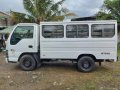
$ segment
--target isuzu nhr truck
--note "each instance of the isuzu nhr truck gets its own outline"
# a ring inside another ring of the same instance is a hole
[[[10,35],[7,41],[6,50],[6,61],[9,62],[18,62],[20,66],[23,70],[30,71],[35,69],[40,66],[41,66],[44,61],[57,60],[69,60],[73,61],[77,63],[78,70],[82,71],[83,72],[89,72],[95,69],[95,62],[112,61],[116,62],[117,60],[117,21],[115,20],[105,20],[101,21],[80,21],[60,22],[41,22],[40,25],[33,23],[21,23],[16,25]]]

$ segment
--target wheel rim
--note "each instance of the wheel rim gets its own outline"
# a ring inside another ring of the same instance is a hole
[[[30,60],[26,58],[25,60],[24,58],[23,65],[28,68],[32,65],[32,64]]]
[[[90,62],[89,61],[85,61],[82,63],[82,67],[85,69],[89,69],[91,66]]]

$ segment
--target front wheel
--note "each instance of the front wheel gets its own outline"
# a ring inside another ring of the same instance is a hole
[[[89,56],[84,56],[80,58],[79,59],[77,65],[78,66],[78,70],[82,71],[83,72],[90,72],[94,70],[95,68],[95,63],[93,58]]]
[[[21,57],[19,63],[20,63],[20,67],[24,70],[27,71],[31,71],[35,69],[37,65],[36,61],[35,60],[32,55],[25,55]]]

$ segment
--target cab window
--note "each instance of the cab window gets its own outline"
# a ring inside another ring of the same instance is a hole
[[[34,28],[33,26],[18,26],[14,31],[11,37],[10,44],[13,45],[17,44],[20,40],[28,38],[29,39],[33,38],[33,34]]]

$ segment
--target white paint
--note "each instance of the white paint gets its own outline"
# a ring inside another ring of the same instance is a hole
[[[110,21],[81,21],[77,22],[73,21],[63,22],[41,22],[40,25],[40,29],[39,29],[38,25],[34,24],[18,24],[15,28],[18,26],[24,26],[22,25],[29,26],[33,26],[35,27],[34,32],[34,38],[32,39],[25,39],[21,40],[18,44],[14,45],[10,45],[10,40],[12,33],[11,34],[7,42],[7,48],[9,56],[9,61],[15,61],[17,62],[19,57],[22,53],[29,52],[33,52],[31,53],[38,52],[39,41],[40,43],[40,58],[43,59],[77,59],[79,55],[84,54],[91,54],[95,56],[97,60],[98,59],[113,59],[115,62],[117,59],[117,22],[112,20],[113,21],[109,20]],[[115,24],[115,33],[114,37],[110,38],[92,38],[91,35],[91,25],[93,24]],[[66,38],[66,25],[68,25],[69,24],[88,24],[89,26],[89,38]],[[64,25],[64,37],[62,38],[44,38],[42,35],[42,25]],[[28,45],[32,45],[35,47],[32,49],[28,48]],[[14,49],[15,51],[13,54],[11,51],[11,49]],[[108,53],[110,54],[105,54]],[[39,37],[40,34],[40,38]],[[40,33],[39,32],[40,30]]]

